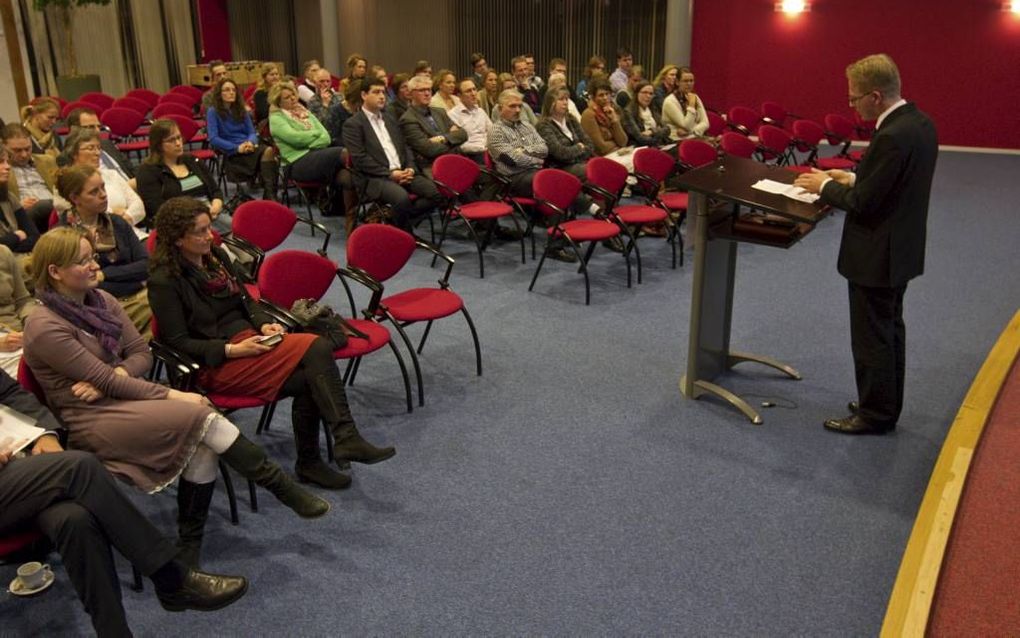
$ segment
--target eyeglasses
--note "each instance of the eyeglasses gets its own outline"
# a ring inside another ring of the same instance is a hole
[[[188,230],[186,233],[188,235],[197,238],[206,238],[212,233],[210,225],[205,227],[197,229]]]
[[[88,152],[97,153],[101,152],[101,145],[93,145],[82,145],[78,147],[79,152]]]
[[[419,88],[417,89],[412,89],[412,92],[427,92],[431,93],[433,89],[429,88]]]
[[[90,266],[94,263],[98,263],[99,257],[100,257],[98,253],[94,253],[87,257],[80,260],[76,261],[71,264],[73,266],[86,268]]]
[[[856,103],[858,101],[864,97],[871,95],[871,92],[862,94],[856,96],[852,95],[848,96],[848,100],[849,106],[853,107]]]

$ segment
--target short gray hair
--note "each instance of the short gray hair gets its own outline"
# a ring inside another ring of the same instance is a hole
[[[414,76],[408,80],[408,88],[411,90],[426,89],[424,88],[432,89],[432,82],[429,78],[422,76]]]
[[[523,100],[523,94],[515,89],[506,89],[499,94],[498,99],[498,103],[500,107],[504,107],[512,98],[520,99]]]

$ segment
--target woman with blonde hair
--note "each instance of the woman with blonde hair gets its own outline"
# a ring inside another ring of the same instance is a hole
[[[479,105],[486,110],[488,114],[497,105],[499,93],[501,92],[499,80],[499,73],[493,69],[488,69],[483,76],[483,85],[478,87],[479,91]]]
[[[661,112],[665,98],[675,90],[677,84],[679,73],[679,66],[672,64],[666,64],[660,70],[652,82],[654,89],[653,103],[657,109]]]
[[[33,154],[40,154],[47,153],[55,158],[63,148],[62,141],[55,131],[54,126],[60,115],[60,106],[58,102],[48,97],[38,98],[20,110],[20,114],[23,125],[31,132],[32,150]]]
[[[368,68],[366,58],[358,53],[353,53],[346,59],[347,76],[340,80],[339,92],[342,94],[351,83],[356,80],[363,80],[366,76]]]
[[[261,68],[256,83],[256,90],[253,95],[253,100],[255,107],[255,124],[260,123],[267,119],[269,115],[268,93],[272,86],[281,81],[282,77],[280,70],[274,63],[264,63]]]
[[[430,106],[443,109],[449,111],[462,104],[460,98],[455,93],[457,86],[457,79],[455,73],[448,69],[442,69],[433,77],[433,96],[430,103]]]
[[[50,407],[67,427],[69,446],[94,453],[112,474],[148,493],[159,492],[178,479],[178,523],[182,562],[197,566],[219,459],[266,489],[303,518],[323,516],[330,508],[329,503],[305,491],[264,455],[265,451],[247,439],[199,394],[183,392],[144,380],[153,362],[148,345],[113,296],[97,288],[99,268],[90,239],[74,228],[55,228],[42,236],[35,249],[35,289],[40,305],[25,322],[25,359],[45,393]]]

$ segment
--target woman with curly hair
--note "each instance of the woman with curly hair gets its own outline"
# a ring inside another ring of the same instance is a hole
[[[267,401],[292,396],[292,423],[297,451],[296,473],[299,479],[332,489],[342,489],[350,485],[351,478],[330,468],[321,458],[319,448],[320,422],[325,422],[334,437],[334,457],[339,461],[374,463],[388,459],[396,453],[393,447],[377,448],[363,439],[348,408],[344,385],[333,358],[331,343],[311,333],[289,333],[259,306],[252,303],[225,253],[213,245],[208,208],[196,199],[181,197],[166,202],[156,216],[157,245],[150,262],[149,299],[158,323],[160,341],[194,359],[202,368],[199,377],[200,386],[221,394],[254,396]],[[265,345],[266,337],[276,337],[276,345]]]

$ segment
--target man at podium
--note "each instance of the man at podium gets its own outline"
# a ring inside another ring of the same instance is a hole
[[[876,130],[855,174],[839,170],[815,171],[799,176],[794,184],[812,193],[820,193],[821,202],[846,211],[837,270],[848,280],[852,352],[859,400],[849,402],[849,416],[826,420],[825,428],[846,434],[883,434],[894,430],[902,408],[905,370],[905,328],[903,320],[903,298],[909,280],[923,273],[929,195],[938,151],[935,127],[931,120],[913,104],[902,99],[898,68],[888,55],[880,54],[863,58],[846,67],[850,104],[865,121],[876,121]]]

